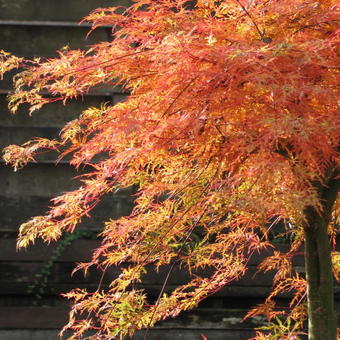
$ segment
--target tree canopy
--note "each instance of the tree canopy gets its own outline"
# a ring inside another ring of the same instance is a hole
[[[84,50],[62,49],[57,58],[25,60],[1,51],[0,69],[2,73],[18,67],[26,69],[14,78],[15,91],[10,96],[10,107],[14,113],[19,105],[28,103],[31,112],[60,99],[66,106],[68,100],[79,97],[97,86],[117,86],[129,93],[127,99],[113,106],[90,107],[63,128],[58,140],[34,139],[20,146],[10,145],[4,151],[4,160],[19,169],[42,151],[57,150],[61,157],[71,154],[71,164],[78,168],[85,164],[93,169],[81,177],[82,185],[76,190],[67,192],[53,199],[53,205],[46,215],[34,217],[20,227],[18,247],[25,247],[38,236],[46,241],[57,240],[65,231],[72,232],[80,221],[90,213],[104,195],[124,187],[136,186],[137,190],[134,208],[130,216],[104,222],[102,246],[95,251],[91,262],[77,267],[86,271],[91,265],[103,268],[130,263],[106,291],[99,289],[95,292],[77,289],[67,294],[74,302],[66,328],[74,329],[74,340],[91,328],[105,338],[121,337],[194,307],[202,300],[245,273],[250,256],[265,249],[276,248],[274,232],[280,224],[279,237],[289,237],[292,246],[286,254],[276,250],[259,265],[262,271],[276,270],[272,293],[264,304],[250,311],[249,315],[264,314],[269,321],[284,313],[289,325],[280,336],[290,337],[301,334],[306,316],[306,278],[292,270],[292,259],[306,238],[306,230],[312,229],[310,215],[321,216],[331,244],[335,244],[339,206],[336,202],[339,185],[339,169],[338,50],[339,32],[336,0],[238,1],[136,0],[127,10],[119,7],[98,8],[83,20],[92,23],[92,30],[112,24],[112,41],[99,43]],[[148,264],[157,268],[177,262],[192,275],[191,280],[168,295],[161,293],[156,303],[151,304],[143,289],[133,289],[135,283],[142,282]],[[275,296],[288,291],[295,292],[288,312],[275,308]],[[338,253],[333,252],[334,274],[339,275]],[[210,268],[211,276],[199,275],[201,268]],[[266,339],[264,332],[258,331],[257,339]]]

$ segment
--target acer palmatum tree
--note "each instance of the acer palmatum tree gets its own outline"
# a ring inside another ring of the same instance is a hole
[[[34,155],[45,149],[58,150],[62,156],[72,154],[71,164],[77,167],[87,163],[94,170],[83,176],[81,187],[53,199],[53,206],[45,216],[35,217],[20,227],[18,247],[25,247],[37,237],[49,241],[58,239],[64,231],[72,232],[83,217],[87,216],[104,195],[122,187],[138,186],[134,210],[130,216],[105,222],[102,245],[93,253],[92,262],[78,266],[86,271],[91,265],[105,268],[131,262],[106,291],[99,289],[93,293],[78,289],[66,294],[74,302],[66,329],[74,329],[74,339],[92,329],[102,338],[122,337],[139,329],[148,328],[158,321],[194,307],[203,299],[244,274],[250,257],[255,253],[276,246],[269,236],[282,222],[288,226],[283,232],[292,242],[287,254],[276,250],[259,266],[262,271],[276,270],[272,292],[263,305],[257,306],[248,315],[264,314],[268,320],[267,331],[257,331],[257,339],[293,339],[303,333],[303,325],[308,313],[308,339],[336,340],[336,318],[334,308],[332,262],[335,276],[339,273],[338,253],[330,251],[336,240],[336,229],[339,207],[336,202],[339,188],[339,115],[337,109],[337,45],[339,37],[336,1],[291,1],[199,0],[194,3],[181,0],[140,0],[123,12],[115,7],[95,10],[84,20],[92,23],[93,30],[103,25],[113,25],[114,41],[98,43],[87,50],[62,50],[55,59],[27,61],[1,52],[1,72],[18,67],[27,68],[15,78],[15,91],[10,97],[10,107],[14,112],[21,103],[28,103],[33,111],[50,102],[78,97],[99,85],[121,86],[130,93],[126,100],[114,106],[90,107],[64,127],[58,140],[35,139],[20,146],[9,145],[4,152],[4,160],[18,169],[34,159]],[[176,263],[193,275],[191,281],[174,289],[170,295],[161,293],[156,303],[151,304],[143,290],[134,289],[134,284],[143,280],[147,265],[152,264],[157,268]],[[306,277],[292,270],[292,259],[303,242],[305,247]],[[289,311],[280,311],[275,305],[275,296],[286,292],[294,292]],[[197,270],[207,267],[213,270],[210,278],[198,275]],[[107,158],[93,161],[98,153]]]

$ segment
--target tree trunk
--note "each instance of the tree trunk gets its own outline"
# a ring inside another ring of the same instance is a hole
[[[304,228],[305,240],[305,263],[307,282],[308,316],[308,340],[336,340],[336,315],[334,303],[334,285],[332,272],[331,253],[329,238],[327,233],[327,229],[330,219],[331,213],[340,185],[340,180],[333,177],[328,181],[326,186],[318,185],[323,209],[321,213],[311,206],[306,208],[305,213],[307,222]]]

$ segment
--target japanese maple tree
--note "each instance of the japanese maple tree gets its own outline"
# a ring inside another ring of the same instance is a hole
[[[194,307],[202,300],[245,273],[249,259],[254,253],[275,247],[275,230],[281,226],[279,236],[291,239],[290,250],[284,254],[277,249],[260,264],[261,271],[276,270],[272,292],[263,304],[249,312],[247,316],[261,314],[268,318],[269,336],[262,329],[257,332],[256,339],[296,339],[302,332],[308,315],[308,339],[336,340],[336,317],[334,305],[333,275],[339,278],[339,253],[335,252],[339,206],[337,199],[339,187],[339,117],[337,97],[339,31],[336,0],[262,0],[187,1],[183,0],[135,0],[130,8],[98,8],[83,20],[92,23],[92,30],[105,25],[112,25],[113,41],[99,43],[84,50],[62,50],[54,60],[26,60],[1,52],[1,73],[17,67],[26,68],[14,78],[15,89],[8,104],[14,113],[20,104],[29,103],[31,112],[52,101],[60,100],[67,105],[68,99],[79,97],[97,86],[122,86],[129,94],[126,100],[113,106],[90,107],[65,126],[57,140],[34,139],[20,146],[10,145],[4,151],[4,160],[19,169],[41,152],[50,149],[60,151],[60,157],[71,154],[71,164],[78,168],[85,163],[93,170],[83,175],[81,187],[53,199],[53,207],[43,216],[34,217],[20,227],[18,246],[25,247],[38,236],[48,242],[59,238],[64,231],[72,232],[84,216],[88,216],[103,196],[122,187],[136,186],[138,190],[131,216],[105,222],[102,245],[94,253],[91,262],[78,266],[86,271],[91,265],[103,268],[130,263],[107,289],[93,292],[77,289],[67,294],[74,302],[66,329],[74,329],[74,339],[93,329],[99,338],[123,337],[137,330],[150,327],[158,321]],[[156,268],[177,263],[191,274],[191,280],[166,295],[162,290],[156,303],[151,304],[144,290],[133,288],[135,283],[143,282],[143,276],[151,264]],[[306,278],[292,269],[292,259],[303,243],[305,248]],[[289,311],[280,311],[275,305],[275,296],[287,292],[293,293]],[[199,269],[210,267],[211,276],[199,275]]]

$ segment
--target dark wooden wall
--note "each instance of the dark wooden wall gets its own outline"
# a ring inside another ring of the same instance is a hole
[[[78,273],[71,278],[70,274],[76,262],[88,260],[92,250],[98,245],[98,241],[92,237],[94,231],[100,230],[103,221],[109,216],[113,218],[128,214],[132,207],[131,192],[126,190],[108,198],[97,208],[93,219],[84,221],[80,230],[92,232],[82,234],[70,244],[59,250],[60,255],[56,256],[56,245],[47,246],[39,242],[26,251],[16,252],[15,243],[18,226],[32,216],[42,214],[48,207],[50,198],[64,191],[76,187],[76,181],[69,179],[76,174],[66,161],[55,164],[52,156],[46,155],[38,163],[30,164],[20,172],[14,172],[9,166],[0,165],[0,340],[47,340],[58,339],[57,332],[67,321],[67,302],[58,295],[76,287],[97,288],[101,273],[93,272],[85,278]],[[98,29],[86,41],[85,36],[88,30],[87,26],[76,23],[93,8],[127,3],[129,1],[91,0],[0,0],[0,49],[25,57],[40,56],[55,56],[55,50],[67,45],[73,48],[81,48],[96,41],[109,39],[109,28]],[[270,290],[272,274],[254,276],[260,256],[250,263],[247,275],[241,280],[224,289],[203,303],[193,312],[185,313],[179,318],[163,322],[150,332],[149,339],[172,339],[199,340],[202,333],[210,340],[246,339],[254,334],[253,329],[264,321],[260,318],[253,318],[242,323],[241,320],[248,308],[262,301]],[[102,102],[117,102],[123,98],[122,94],[109,88],[93,92],[78,101],[71,102],[65,107],[60,104],[52,104],[29,117],[24,107],[14,116],[9,113],[6,107],[6,96],[11,86],[9,76],[0,83],[0,148],[12,143],[21,143],[32,137],[55,137],[64,123],[74,118],[86,107],[98,105]],[[146,276],[145,288],[153,296],[157,296],[163,283],[166,271],[159,274],[151,273]],[[177,268],[173,273],[167,288],[171,289],[186,278],[186,274]],[[104,286],[118,272],[113,269],[104,276]],[[303,270],[303,264],[300,258],[296,261],[297,270]],[[141,333],[134,338],[141,339]],[[286,303],[284,295],[281,303]]]

